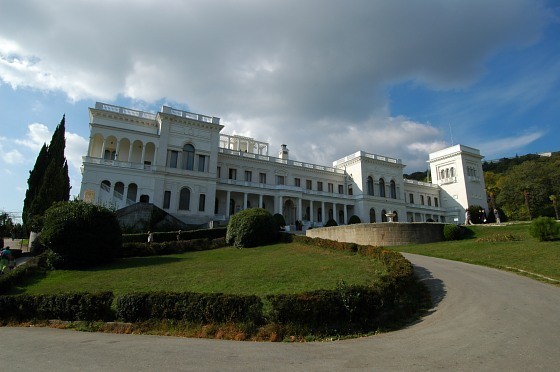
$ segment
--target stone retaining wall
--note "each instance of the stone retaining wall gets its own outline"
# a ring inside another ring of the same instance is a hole
[[[333,240],[341,242],[350,242],[362,245],[385,246],[390,246],[436,242],[443,240],[443,228],[444,224],[440,223],[369,223],[365,224],[358,224],[311,229],[306,231],[306,236],[314,238],[319,238]]]

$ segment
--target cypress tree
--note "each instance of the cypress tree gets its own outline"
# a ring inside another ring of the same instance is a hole
[[[23,220],[27,229],[31,230],[31,224],[34,217],[42,216],[47,209],[54,203],[58,201],[68,201],[70,194],[70,180],[68,174],[68,167],[67,162],[64,156],[65,142],[65,115],[55,130],[49,146],[43,145],[29,178],[28,183],[28,188],[24,202]]]

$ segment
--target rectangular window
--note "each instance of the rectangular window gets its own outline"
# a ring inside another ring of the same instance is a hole
[[[343,185],[338,185],[338,192],[339,194],[343,194],[344,193],[344,189]]]
[[[284,185],[285,183],[285,176],[279,176],[281,175],[277,176],[277,185]]]
[[[206,156],[204,155],[198,155],[198,171],[201,172],[205,172],[206,168]]]
[[[232,180],[236,180],[237,176],[237,174],[236,169],[232,168],[230,168],[229,171],[229,179]]]
[[[221,177],[221,168],[219,165],[217,168],[217,178],[220,179]]]
[[[317,183],[317,190],[319,191],[323,191],[323,182],[319,181]]]
[[[312,180],[306,180],[306,189],[311,190],[312,190]]]
[[[409,195],[409,203],[414,204],[414,196],[411,192]]]
[[[199,203],[199,209],[197,209],[201,212],[204,212],[205,210],[205,194],[200,194]]]
[[[437,197],[434,197],[434,201],[435,207],[439,207],[439,202]]]
[[[166,191],[168,190],[164,191],[163,205],[163,209],[169,209],[170,205],[171,191]]]
[[[260,173],[259,176],[259,182],[262,184],[266,184],[266,173]]]
[[[328,192],[333,193],[334,191],[334,185],[332,183],[328,183]]]
[[[300,178],[295,178],[294,180],[294,184],[296,187],[300,187],[301,186],[301,182]]]
[[[245,171],[245,181],[248,182],[252,182],[252,172],[250,171]]]
[[[167,166],[171,168],[177,168],[178,164],[178,156],[179,152],[178,151],[170,150],[169,149],[168,154]]]

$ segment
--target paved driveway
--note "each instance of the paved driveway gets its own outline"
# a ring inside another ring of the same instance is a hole
[[[455,262],[406,254],[432,290],[436,300],[435,310],[421,321],[404,330],[360,339],[320,343],[260,343],[150,336],[84,333],[44,328],[0,328],[0,344],[2,349],[1,370],[111,371],[178,370],[232,371],[311,370],[333,371],[345,369],[391,371],[398,370],[503,370],[516,371],[535,370],[560,371],[560,288],[502,271]]]

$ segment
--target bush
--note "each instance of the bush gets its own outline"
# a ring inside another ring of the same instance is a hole
[[[348,225],[354,224],[358,224],[362,222],[361,221],[359,217],[355,215],[353,215],[349,218],[348,223]]]
[[[443,231],[444,239],[448,241],[454,240],[458,240],[462,239],[462,235],[460,227],[454,224],[445,224],[443,228]]]
[[[0,296],[0,315],[3,320],[27,321],[36,319],[41,320],[57,319],[71,321],[77,321],[82,320],[87,321],[110,320],[115,319],[111,309],[111,305],[113,301],[113,294],[110,292],[101,292],[96,294],[84,293],[56,294],[57,295],[30,295]]]
[[[338,223],[333,219],[329,219],[324,226],[325,227],[329,227],[338,226]]]
[[[254,247],[271,243],[277,240],[278,236],[278,228],[272,215],[264,209],[258,208],[247,209],[235,214],[230,219],[227,230],[226,239],[227,244],[240,248]]]
[[[529,231],[532,236],[536,238],[540,241],[550,241],[555,240],[558,236],[560,232],[560,225],[551,217],[539,217],[532,221],[530,226]]]
[[[278,231],[279,230],[285,227],[286,223],[284,218],[282,214],[277,213],[273,215],[274,220],[276,223],[278,227]]]
[[[44,225],[40,238],[43,245],[53,253],[49,256],[54,268],[85,268],[109,262],[121,248],[121,232],[119,224],[114,213],[107,208],[79,201],[61,202],[55,204],[45,212]]]
[[[153,319],[164,319],[183,320],[205,324],[217,322],[247,322],[258,323],[262,322],[262,300],[256,295],[238,295],[214,293],[197,293],[185,292],[181,293],[165,292],[151,292],[149,293],[132,293],[123,295],[117,298],[117,318],[127,322],[143,321]]]

